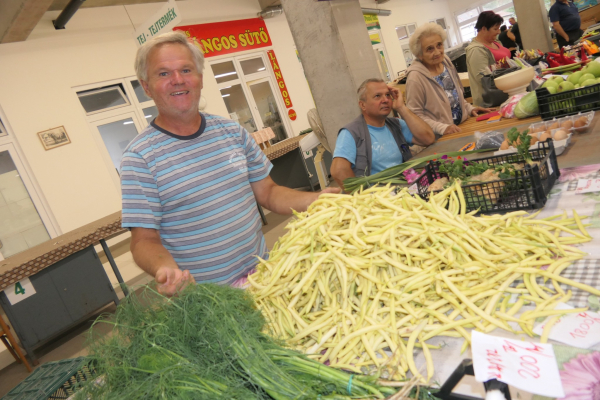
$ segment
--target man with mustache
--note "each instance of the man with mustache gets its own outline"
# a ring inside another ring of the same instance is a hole
[[[357,92],[362,114],[339,131],[330,171],[332,176],[341,188],[345,179],[357,176],[368,176],[382,171],[387,168],[400,164],[411,158],[410,145],[430,146],[435,140],[434,132],[430,126],[408,109],[404,102],[402,95],[397,89],[390,87],[381,79],[367,79],[360,86]],[[396,111],[402,118],[392,118],[388,117],[392,110]]]

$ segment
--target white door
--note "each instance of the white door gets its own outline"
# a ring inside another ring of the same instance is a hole
[[[139,132],[147,126],[149,118],[145,120],[143,126],[139,121],[135,112],[129,112],[123,114],[91,122],[90,124],[93,128],[93,135],[97,145],[106,163],[110,168],[111,176],[117,187],[120,188],[119,173],[119,167],[123,152],[127,146]]]
[[[37,193],[33,188],[33,184],[28,175],[12,143],[0,144],[0,260],[6,258],[42,243],[57,235]]]
[[[255,110],[255,119],[259,130],[271,127],[276,137],[275,141],[279,141],[284,140],[291,136],[287,134],[287,129],[285,121],[286,116],[285,108],[279,105],[274,93],[276,93],[269,77],[265,77],[257,80],[251,81],[247,84],[251,94],[251,102]]]

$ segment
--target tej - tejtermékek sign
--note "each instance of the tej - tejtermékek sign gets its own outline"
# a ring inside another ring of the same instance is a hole
[[[174,0],[169,0],[165,6],[164,6],[149,19],[140,26],[133,34],[136,40],[137,45],[140,46],[150,38],[159,34],[172,30],[182,19],[178,9]]]

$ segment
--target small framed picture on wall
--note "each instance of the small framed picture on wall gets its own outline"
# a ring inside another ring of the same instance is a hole
[[[49,150],[58,147],[71,143],[70,139],[64,127],[64,125],[41,132],[37,132],[39,137],[45,150]]]

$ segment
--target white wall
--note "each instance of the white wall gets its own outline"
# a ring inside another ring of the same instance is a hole
[[[365,8],[378,8],[391,10],[391,16],[379,16],[379,21],[384,42],[392,68],[395,77],[399,72],[406,69],[406,63],[402,52],[401,45],[408,44],[408,39],[401,41],[398,40],[395,29],[396,26],[411,23],[415,23],[419,26],[432,20],[442,17],[446,19],[450,41],[452,46],[459,41],[458,31],[455,22],[454,16],[450,10],[449,4],[457,0],[393,0],[379,5],[373,0],[360,0],[361,6]]]
[[[140,5],[80,9],[68,24],[65,30],[55,31],[51,22],[58,16],[58,12],[47,12],[26,41],[0,45],[0,105],[39,186],[62,232],[67,232],[120,210],[121,205],[120,191],[110,175],[115,169],[106,164],[93,137],[84,113],[72,88],[136,75],[132,65],[137,47],[132,34],[134,26],[139,26],[154,14],[163,4],[144,4]],[[267,29],[298,118],[291,123],[294,136],[309,126],[305,113],[315,106],[295,51],[294,43],[284,15],[266,20]],[[212,0],[178,1],[183,25],[252,18],[260,11],[258,1],[230,0],[217,4]],[[209,66],[204,71],[204,95],[208,103],[205,112],[229,116]],[[44,150],[36,133],[63,124],[73,143],[48,151]],[[116,260],[126,281],[135,278],[140,272],[127,252]],[[13,361],[7,351],[0,347],[0,369]],[[125,234],[112,241],[122,240]]]
[[[139,5],[80,9],[68,24],[65,30],[55,31],[52,24],[59,12],[47,12],[26,41],[0,45],[0,104],[13,131],[62,231],[67,232],[121,209],[120,192],[111,179],[110,170],[101,156],[74,91],[73,87],[116,79],[134,75],[133,61],[137,47],[132,36],[133,25],[138,26],[155,13],[163,4],[145,4]],[[315,106],[295,53],[293,40],[284,15],[266,21],[276,54],[298,118],[292,125],[294,135],[309,127],[305,112]],[[215,7],[212,0],[178,1],[183,25],[251,18],[260,10],[258,2],[243,0],[229,0]],[[208,100],[207,112],[228,116],[227,110],[218,90],[210,68],[205,68],[203,94]],[[63,124],[71,138],[71,144],[47,151],[42,148],[36,133]]]

